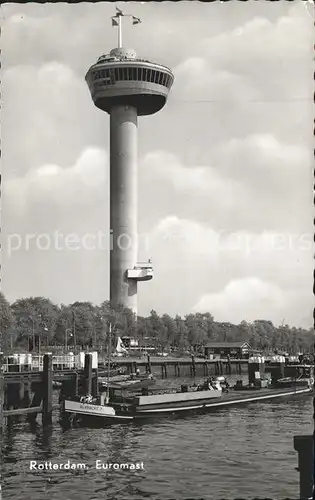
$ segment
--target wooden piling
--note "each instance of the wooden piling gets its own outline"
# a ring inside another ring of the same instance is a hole
[[[303,435],[299,436],[294,436],[294,448],[298,453],[298,469],[300,476],[300,493],[299,498],[304,499],[311,498],[313,493],[314,481],[314,439],[313,435]]]
[[[79,375],[77,371],[74,373],[73,380],[73,391],[76,396],[78,396],[79,392]]]
[[[42,412],[42,421],[44,426],[51,424],[52,420],[52,384],[53,380],[52,369],[52,356],[49,354],[45,354],[43,358],[43,368],[42,391],[42,405],[43,403]]]
[[[92,354],[90,353],[86,353],[85,355],[84,370],[84,383],[85,393],[87,394],[91,394],[92,392]]]
[[[152,372],[151,361],[150,356],[148,353],[147,358],[147,371],[150,375]]]
[[[25,389],[25,385],[23,381],[21,381],[19,388],[19,404],[20,402],[19,406],[22,405],[23,405],[24,399]]]
[[[92,396],[94,397],[98,397],[99,393],[98,382],[98,369],[94,370],[93,375],[94,375],[92,379]]]
[[[2,441],[2,437],[4,422],[4,418],[3,414],[4,406],[4,383],[3,364],[3,355],[4,354],[0,353],[0,436]]]
[[[192,360],[191,369],[191,373],[194,378],[196,374],[196,370],[195,357],[196,356],[192,355],[191,360]]]
[[[31,389],[33,394],[33,396],[31,399],[31,403],[29,408],[39,408],[42,401],[42,383],[33,382],[31,385]],[[33,412],[31,413],[27,413],[27,420],[31,423],[35,422],[37,416],[37,412]]]
[[[218,376],[219,374],[219,361],[215,361],[215,375]]]

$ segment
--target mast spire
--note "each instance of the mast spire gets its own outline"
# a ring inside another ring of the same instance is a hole
[[[131,17],[132,19],[132,24],[135,25],[141,23],[142,21],[138,18],[132,15],[128,14],[124,14],[120,9],[116,7],[116,15],[111,17],[112,21],[112,26],[118,27],[118,48],[122,48],[122,17]]]

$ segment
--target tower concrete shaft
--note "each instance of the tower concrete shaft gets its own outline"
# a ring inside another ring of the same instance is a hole
[[[134,50],[122,47],[122,17],[129,17],[134,25],[142,22],[135,16],[125,14],[116,7],[117,14],[112,17],[112,25],[118,27],[118,47],[99,57],[96,63],[91,66],[86,75],[86,80],[95,106],[110,115],[110,217],[111,239],[110,264],[110,300],[112,307],[122,306],[131,309],[137,314],[137,283],[152,280],[153,271],[151,259],[144,263],[137,262],[138,239],[137,228],[137,120],[139,116],[153,115],[163,109],[174,80],[174,76],[170,69],[163,65],[138,57]]]
[[[111,108],[110,113],[110,217],[111,239],[110,264],[110,301],[113,306],[123,305],[137,313],[137,281],[133,279],[128,279],[128,270],[133,268],[137,261],[138,246],[137,221],[137,121],[137,111],[135,107],[126,105],[116,105]]]

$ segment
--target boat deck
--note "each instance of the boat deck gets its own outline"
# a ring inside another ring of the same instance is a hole
[[[283,388],[275,389],[269,388],[246,390],[232,390],[228,393],[224,393],[220,396],[212,399],[204,395],[209,391],[204,391],[201,393],[196,392],[189,393],[190,395],[197,394],[203,394],[203,398],[194,400],[195,399],[189,397],[190,401],[182,401],[180,402],[170,401],[161,405],[157,399],[156,405],[153,397],[149,404],[145,404],[145,401],[137,406],[136,411],[136,418],[139,416],[160,413],[169,413],[183,411],[202,409],[208,409],[247,403],[268,400],[283,397],[292,397],[300,395],[313,394],[313,392],[307,387],[298,387],[296,388]]]
[[[303,387],[300,386],[295,388],[279,388],[275,389],[269,388],[254,389],[238,390],[231,390],[227,393],[222,394],[222,397],[218,400],[212,401],[207,404],[207,407],[214,406],[218,406],[229,405],[248,402],[275,398],[309,393],[310,394],[314,394],[307,386]]]

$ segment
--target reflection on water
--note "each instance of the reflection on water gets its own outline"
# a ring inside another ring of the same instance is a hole
[[[164,499],[203,498],[209,500],[223,498],[236,498],[251,499],[255,497],[278,499],[298,497],[297,455],[293,448],[293,435],[312,433],[312,397],[291,399],[251,404],[244,406],[219,409],[211,413],[181,417],[171,416],[150,421],[122,424],[102,429],[71,429],[64,431],[58,423],[58,418],[55,414],[53,426],[44,430],[40,425],[30,428],[27,424],[17,423],[5,432],[3,446],[4,499],[26,500],[59,499],[69,500],[124,499],[138,500],[143,498]],[[84,470],[52,470],[30,471],[30,460],[57,463],[86,463],[88,468]],[[96,460],[106,463],[144,463],[144,470],[96,470],[95,465]]]

